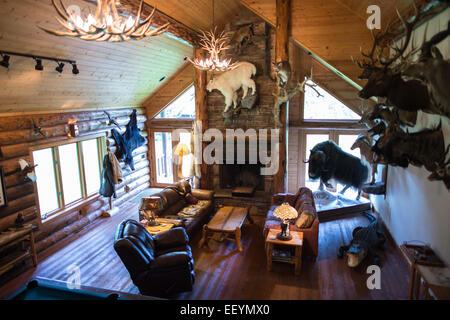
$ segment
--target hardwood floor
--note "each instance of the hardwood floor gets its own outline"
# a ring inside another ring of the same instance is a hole
[[[352,270],[346,266],[344,261],[336,258],[338,247],[350,241],[353,228],[369,224],[364,216],[356,214],[342,219],[320,223],[319,246],[319,255],[315,263],[304,260],[300,277],[294,276],[293,265],[274,262],[272,272],[267,271],[262,228],[264,221],[263,217],[255,217],[255,224],[244,224],[242,231],[242,243],[244,250],[240,253],[236,248],[235,243],[227,241],[221,243],[211,239],[208,247],[198,248],[201,232],[197,233],[191,240],[191,244],[195,261],[196,281],[192,292],[180,294],[177,299],[273,299],[277,300],[302,299],[406,299],[408,288],[408,270],[395,246],[391,243],[387,243],[386,250],[381,252],[381,290],[369,290],[366,285],[368,275],[363,268]],[[78,233],[70,236],[54,246],[39,254],[39,265],[34,269],[29,269],[0,287],[0,298],[4,299],[23,286],[30,279],[37,276],[64,281],[69,277],[68,267],[75,263],[81,270],[81,280],[83,285],[134,293],[140,293],[130,280],[128,272],[113,249],[114,234],[116,227],[123,219],[129,218],[138,219],[137,204],[130,202],[123,206],[120,213],[111,218],[100,218]]]

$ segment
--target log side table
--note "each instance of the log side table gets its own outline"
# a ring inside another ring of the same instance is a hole
[[[292,239],[288,241],[282,241],[277,239],[276,236],[280,230],[270,229],[267,235],[265,245],[266,249],[267,263],[267,270],[270,271],[272,270],[272,262],[274,261],[283,262],[287,263],[294,264],[294,272],[296,276],[300,275],[301,270],[302,258],[303,232],[291,231]],[[288,257],[282,257],[274,255],[274,246],[286,246],[295,248],[295,255]]]

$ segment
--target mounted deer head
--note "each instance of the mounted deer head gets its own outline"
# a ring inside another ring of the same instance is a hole
[[[425,41],[427,28],[425,28],[423,44],[420,49],[421,53],[417,62],[412,63],[407,60],[405,69],[402,73],[402,78],[405,80],[417,80],[426,85],[431,99],[431,112],[449,117],[450,117],[450,92],[449,88],[450,78],[450,64],[449,60],[444,60],[442,55],[436,45],[442,41],[450,35],[450,23],[449,21],[447,29],[436,34],[428,41]]]
[[[359,79],[368,79],[368,82],[360,92],[359,97],[363,99],[368,99],[372,97],[386,97],[394,105],[401,109],[409,111],[415,111],[429,105],[428,95],[425,86],[418,81],[405,81],[401,78],[400,69],[393,63],[404,59],[403,55],[410,41],[414,27],[420,19],[422,14],[420,10],[414,4],[415,14],[413,22],[406,22],[397,10],[397,13],[404,26],[405,31],[403,43],[400,46],[380,44],[383,39],[386,35],[388,27],[385,32],[375,35],[373,34],[374,41],[371,51],[367,54],[361,51],[363,56],[368,58],[362,62],[356,62],[363,71]],[[392,51],[395,53],[389,58],[382,57],[386,51]],[[375,59],[375,53],[377,53],[377,57]]]

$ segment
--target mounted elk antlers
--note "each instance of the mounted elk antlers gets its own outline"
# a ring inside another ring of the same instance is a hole
[[[450,118],[450,64],[449,60],[444,60],[436,45],[450,35],[450,20],[447,29],[436,34],[428,41],[424,41],[420,50],[421,52],[418,62],[412,63],[406,62],[405,70],[402,73],[402,78],[406,80],[418,80],[426,86],[431,100],[431,104],[435,113],[444,115]],[[426,38],[426,28],[425,30],[424,39]]]
[[[95,15],[89,14],[84,21],[80,15],[72,11],[68,11],[61,0],[59,0],[59,7],[54,0],[51,1],[59,16],[55,18],[67,31],[60,31],[52,30],[42,27],[38,27],[51,35],[73,37],[88,41],[113,42],[118,42],[132,40],[139,40],[147,37],[159,35],[167,30],[169,22],[157,28],[151,29],[153,16],[155,12],[156,8],[154,8],[150,15],[141,22],[141,17],[143,6],[143,1],[140,2],[139,8],[135,20],[130,16],[126,19],[119,16],[116,6],[116,0],[97,0],[97,7]]]

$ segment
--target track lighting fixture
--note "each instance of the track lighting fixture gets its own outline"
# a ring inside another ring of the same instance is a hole
[[[57,62],[58,64],[58,65],[55,69],[57,72],[62,73],[63,71],[64,63]]]
[[[35,70],[42,71],[44,68],[42,64],[42,59],[35,58],[36,61]]]
[[[0,54],[1,58],[0,65],[8,69],[10,65],[10,56],[16,56],[34,59],[36,63],[35,66],[35,70],[41,71],[44,70],[43,61],[44,60],[52,61],[57,63],[57,67],[55,69],[58,73],[62,73],[65,63],[72,65],[72,74],[79,74],[79,70],[76,64],[76,61],[72,60],[55,58],[51,57],[40,56],[28,54],[19,53],[0,50]]]
[[[0,63],[0,65],[6,68],[9,68],[10,63],[9,65],[10,56],[5,54],[6,55],[1,54],[1,55],[3,59]]]
[[[76,75],[77,74],[79,74],[79,69],[78,69],[76,64],[74,62],[72,65],[72,73]]]

